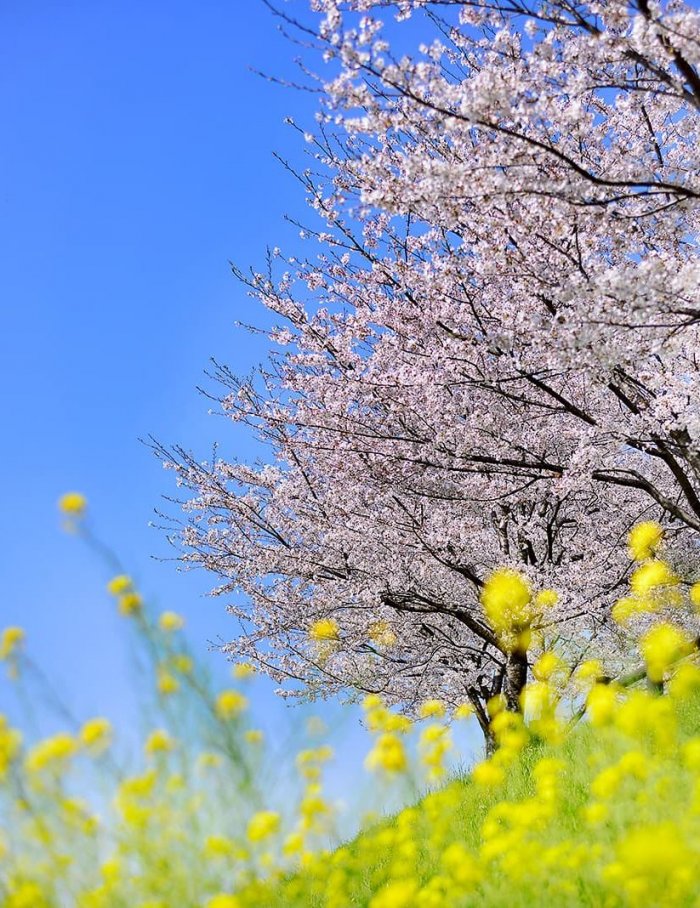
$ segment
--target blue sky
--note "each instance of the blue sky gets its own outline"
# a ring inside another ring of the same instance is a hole
[[[304,144],[283,121],[290,114],[302,124],[313,125],[314,96],[274,86],[249,71],[252,66],[282,77],[294,75],[294,48],[280,35],[262,2],[70,2],[3,4],[0,14],[0,106],[4,136],[0,148],[0,289],[3,315],[0,336],[0,385],[3,391],[3,495],[0,522],[2,590],[0,625],[20,624],[27,629],[30,650],[79,714],[105,713],[126,724],[133,721],[136,694],[130,681],[125,631],[104,590],[107,572],[75,539],[61,532],[55,501],[67,489],[84,491],[97,532],[114,546],[147,595],[186,614],[191,643],[226,678],[222,656],[208,652],[208,642],[235,633],[222,601],[204,597],[212,581],[202,574],[179,575],[173,563],[151,558],[170,554],[163,534],[149,526],[163,494],[173,493],[172,477],[138,440],[152,434],[165,443],[179,442],[206,459],[214,439],[242,459],[254,455],[254,442],[208,412],[210,404],[195,391],[211,355],[244,373],[265,357],[265,343],[235,328],[234,321],[257,318],[245,293],[229,273],[229,258],[242,265],[261,263],[268,244],[293,252],[297,232],[282,220],[285,213],[304,218],[306,209],[300,187],[273,158],[273,150],[299,161]],[[268,684],[256,687],[257,708],[278,716]]]

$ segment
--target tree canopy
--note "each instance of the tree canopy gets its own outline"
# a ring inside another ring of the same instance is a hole
[[[377,692],[408,707],[428,696],[472,703],[485,729],[487,700],[500,693],[515,703],[533,653],[554,638],[575,660],[595,653],[613,673],[623,662],[628,642],[610,612],[626,585],[629,562],[623,540],[635,521],[660,520],[679,564],[697,552],[700,529],[700,423],[698,214],[700,210],[700,14],[684,4],[622,3],[311,0],[319,17],[311,26],[284,13],[285,26],[327,62],[315,85],[321,89],[317,128],[307,136],[312,162],[300,177],[322,226],[304,232],[314,251],[302,260],[271,252],[267,272],[235,270],[254,296],[278,318],[270,339],[278,346],[266,367],[247,380],[218,365],[224,412],[255,429],[270,451],[268,464],[200,463],[182,449],[164,455],[190,493],[184,557],[223,578],[217,592],[241,591],[246,603],[232,607],[244,630],[230,647],[254,657],[275,679],[300,678],[312,694],[349,688]],[[419,15],[421,43],[411,55],[392,52],[406,25],[383,26],[379,15],[396,13],[400,21]],[[507,640],[492,612],[500,591],[523,604],[522,620],[508,619],[517,639]]]

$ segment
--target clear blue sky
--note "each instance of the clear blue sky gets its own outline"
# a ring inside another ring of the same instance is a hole
[[[18,623],[27,629],[30,649],[82,716],[102,712],[128,724],[135,710],[122,624],[104,591],[105,571],[77,541],[61,532],[55,501],[67,489],[84,491],[98,532],[113,544],[146,593],[186,615],[192,644],[206,654],[209,641],[235,633],[222,601],[202,597],[212,581],[201,574],[184,576],[149,556],[170,554],[163,535],[148,526],[163,495],[174,492],[172,478],[137,439],[152,434],[165,442],[181,442],[205,459],[215,438],[244,459],[254,453],[253,442],[207,412],[209,405],[195,390],[212,355],[244,373],[265,356],[265,345],[234,327],[234,320],[256,318],[243,288],[231,277],[228,262],[260,264],[267,244],[294,250],[296,231],[283,222],[283,213],[306,216],[301,188],[272,157],[273,150],[299,161],[304,145],[283,121],[286,115],[312,125],[315,98],[274,86],[248,71],[251,66],[282,76],[293,75],[295,49],[277,33],[273,19],[259,0],[215,2],[44,2],[3,4],[0,13],[0,210],[0,262],[3,497],[0,512],[1,625]],[[276,712],[268,687],[260,685],[257,694],[259,708]]]

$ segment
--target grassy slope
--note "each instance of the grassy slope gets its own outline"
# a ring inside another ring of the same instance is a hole
[[[493,789],[477,785],[468,777],[456,780],[400,814],[369,829],[336,852],[319,860],[273,889],[249,894],[261,905],[342,908],[353,905],[383,908],[462,906],[670,905],[700,904],[687,875],[700,858],[700,822],[691,807],[698,771],[680,760],[685,743],[700,732],[700,701],[697,697],[673,702],[663,697],[663,708],[655,716],[652,698],[642,700],[613,726],[596,730],[583,724],[558,747],[531,743],[509,769],[504,784]],[[532,771],[542,757],[553,757],[562,762],[537,787]],[[591,823],[585,817],[587,804],[602,804],[608,816]],[[615,769],[623,755],[631,753],[628,771]],[[612,766],[603,782],[593,780]],[[471,853],[477,860],[473,874]]]

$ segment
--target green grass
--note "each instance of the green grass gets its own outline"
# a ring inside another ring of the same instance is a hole
[[[491,789],[475,784],[469,776],[459,778],[395,816],[368,829],[337,851],[315,858],[308,868],[270,886],[255,886],[241,897],[241,905],[398,908],[489,906],[602,906],[631,905],[676,906],[700,904],[694,873],[700,854],[700,806],[697,796],[700,744],[700,700],[695,696],[672,700],[635,692],[630,706],[620,708],[611,725],[595,728],[583,723],[558,746],[531,742],[508,768],[505,784]],[[539,788],[535,777],[542,760],[557,760],[561,764]],[[614,778],[621,759],[627,761],[614,790],[606,791],[605,779]],[[591,804],[607,817],[585,818]]]

